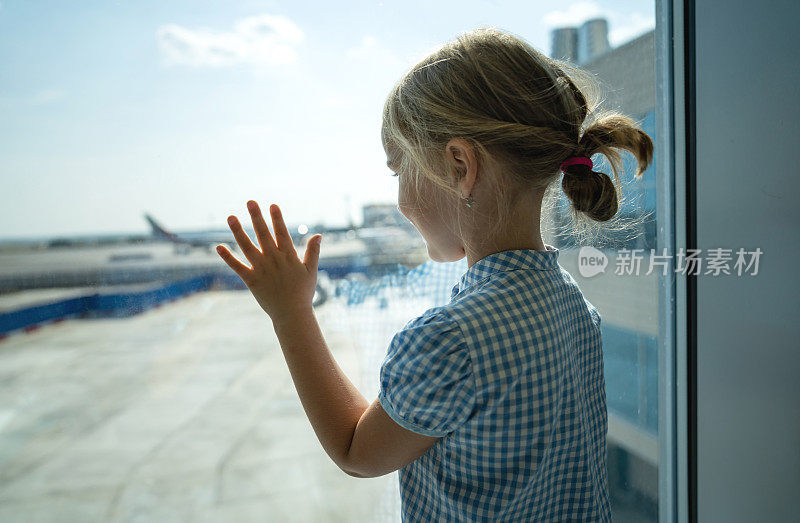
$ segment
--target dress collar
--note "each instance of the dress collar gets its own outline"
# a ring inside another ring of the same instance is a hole
[[[453,288],[451,294],[451,299],[466,289],[498,272],[523,269],[534,270],[553,270],[559,268],[558,261],[559,249],[545,243],[546,251],[531,249],[524,249],[506,250],[491,254],[475,262],[461,277],[459,281]]]

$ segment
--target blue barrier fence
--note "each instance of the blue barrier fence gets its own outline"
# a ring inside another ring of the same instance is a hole
[[[246,289],[239,276],[224,274],[207,274],[202,276],[161,284],[155,284],[152,288],[136,292],[96,293],[62,300],[46,304],[28,307],[0,314],[0,337],[18,331],[31,329],[38,325],[75,317],[124,317],[134,315],[152,308],[166,301],[170,301],[189,294],[214,288],[233,289]]]

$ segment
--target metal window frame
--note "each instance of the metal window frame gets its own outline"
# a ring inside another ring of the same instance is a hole
[[[696,278],[675,272],[675,255],[678,249],[696,248],[695,164],[694,41],[694,0],[656,0],[655,56],[657,149],[656,169],[660,176],[657,182],[658,250],[666,248],[669,255],[669,275],[660,277],[658,299],[663,308],[659,318],[659,436],[659,522],[685,522],[697,520],[696,483]]]

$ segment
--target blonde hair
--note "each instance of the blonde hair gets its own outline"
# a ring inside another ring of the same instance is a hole
[[[492,27],[482,27],[462,34],[437,49],[411,68],[394,86],[384,103],[381,132],[385,145],[396,152],[390,159],[402,176],[408,176],[422,199],[427,195],[419,190],[422,177],[443,189],[454,198],[461,197],[451,177],[436,173],[447,173],[445,146],[452,138],[464,138],[474,149],[479,169],[496,166],[499,179],[494,180],[496,201],[488,206],[495,226],[487,238],[508,224],[511,212],[519,197],[544,189],[543,210],[552,211],[562,162],[570,157],[603,154],[610,162],[614,177],[583,165],[574,165],[567,168],[560,186],[571,203],[572,223],[567,224],[579,241],[596,240],[600,231],[595,222],[603,222],[605,231],[623,231],[644,218],[630,220],[616,215],[622,201],[619,175],[622,159],[617,148],[631,151],[639,165],[634,177],[638,180],[652,160],[654,142],[630,117],[614,111],[596,112],[600,103],[598,83],[593,75],[568,63],[545,56],[519,37]],[[459,217],[469,218],[476,210],[476,205],[466,211],[461,203]]]

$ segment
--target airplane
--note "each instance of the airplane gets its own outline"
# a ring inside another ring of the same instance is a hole
[[[152,236],[175,244],[176,253],[183,254],[189,253],[195,247],[204,248],[209,252],[219,244],[225,244],[233,251],[238,249],[238,245],[230,231],[202,231],[194,232],[176,233],[169,231],[153,218],[148,212],[143,215],[151,228]]]
[[[238,250],[238,245],[230,230],[198,231],[175,233],[168,230],[162,225],[149,213],[144,213],[144,217],[150,226],[152,236],[175,244],[177,254],[187,254],[194,248],[204,248],[209,252],[219,244],[226,244],[233,251]],[[321,225],[313,227],[315,232],[309,230],[301,234],[296,227],[288,227],[294,244],[304,246],[311,234],[320,233],[330,234],[332,238],[348,234],[355,235],[358,228],[353,226],[337,227],[328,227]],[[250,237],[255,240],[253,229],[244,226]]]
[[[396,225],[386,225],[374,227],[360,227],[354,224],[338,227],[331,227],[320,224],[313,226],[311,231],[308,227],[302,227],[303,234],[300,227],[288,227],[294,244],[304,247],[312,234],[320,233],[328,238],[327,246],[340,241],[359,240],[364,243],[368,251],[373,255],[407,249],[415,241],[416,233],[409,222]],[[152,236],[175,244],[177,254],[188,254],[193,248],[200,247],[209,252],[219,244],[226,244],[233,251],[239,250],[238,244],[229,230],[196,231],[177,233],[168,230],[158,222],[148,212],[143,215],[150,225]],[[255,241],[255,235],[253,229],[245,226],[246,233]]]

